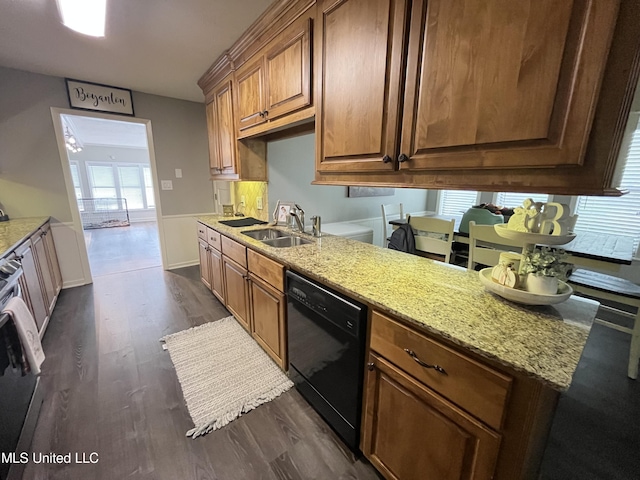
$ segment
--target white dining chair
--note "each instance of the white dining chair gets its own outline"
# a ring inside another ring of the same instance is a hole
[[[416,251],[428,254],[427,256],[435,255],[443,258],[444,263],[449,263],[451,258],[455,224],[455,219],[448,220],[429,217],[407,215],[407,221],[411,227],[414,233]]]
[[[381,207],[382,213],[383,237],[383,241],[385,248],[389,241],[390,234],[388,228],[389,224],[387,223],[391,220],[404,220],[405,218],[403,211],[403,203],[397,204],[382,204]]]
[[[478,225],[473,221],[469,221],[469,247],[468,270],[475,270],[476,265],[494,266],[498,264],[500,254],[506,251],[521,253],[524,245],[522,241],[513,240],[502,237],[497,234],[493,225]]]

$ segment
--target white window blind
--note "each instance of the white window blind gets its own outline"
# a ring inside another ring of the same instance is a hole
[[[92,198],[116,198],[117,194],[115,186],[115,180],[113,167],[110,165],[87,165],[87,171],[91,188]],[[114,203],[113,208],[117,208]]]
[[[70,167],[75,194],[78,200],[82,198],[82,193],[80,180],[79,167],[76,162],[70,162]],[[85,209],[83,203],[78,201],[78,205],[81,212]]]
[[[511,208],[521,206],[526,199],[529,198],[533,199],[536,202],[549,202],[549,195],[545,194],[520,193],[510,192],[499,192],[495,196],[494,204],[500,206]]]
[[[576,232],[589,231],[631,236],[635,238],[634,251],[637,252],[640,236],[640,128],[636,128],[630,143],[620,185],[621,189],[629,190],[628,194],[621,197],[596,197],[584,196],[578,197],[575,213],[579,215],[575,228]]]
[[[440,195],[440,199],[438,213],[442,215],[461,215],[471,207],[477,204],[478,196],[478,191],[443,190]]]
[[[144,182],[145,186],[146,197],[147,207],[150,208],[155,208],[155,201],[150,167],[143,167]]]
[[[94,198],[125,198],[127,202],[127,208],[131,210],[153,208],[155,205],[150,167],[141,164],[95,163],[87,163],[86,168],[89,181],[89,190]],[[108,203],[106,208],[111,209],[124,208],[123,202]]]
[[[129,209],[140,209],[144,208],[143,194],[143,190],[140,166],[136,165],[131,166],[117,166],[119,176],[121,196],[127,200],[127,205]]]

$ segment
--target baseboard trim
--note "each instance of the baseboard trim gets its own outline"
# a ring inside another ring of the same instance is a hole
[[[194,261],[183,262],[179,263],[170,265],[166,268],[166,270],[170,270],[187,267],[197,265],[199,265],[199,259]]]
[[[77,280],[63,282],[62,289],[72,288],[91,284],[93,282],[89,282],[84,279],[75,279]]]

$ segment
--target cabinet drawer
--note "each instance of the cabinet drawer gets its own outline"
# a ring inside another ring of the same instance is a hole
[[[247,250],[248,269],[252,273],[256,275],[280,291],[284,293],[284,266],[258,253],[251,250]]]
[[[197,224],[197,228],[198,236],[199,238],[206,241],[207,239],[207,227],[206,227],[202,224],[198,222]]]
[[[216,249],[216,250],[221,251],[221,234],[210,228],[207,228],[207,239],[206,239],[209,245]]]
[[[372,317],[370,347],[374,350],[429,387],[478,418],[496,430],[501,429],[505,407],[512,382],[511,378],[484,365],[379,313],[374,311]],[[430,365],[436,365],[443,368],[446,374],[419,364],[416,359]]]
[[[221,236],[221,244],[222,248],[221,252],[225,255],[233,260],[238,264],[245,268],[247,267],[246,247],[222,235]]]

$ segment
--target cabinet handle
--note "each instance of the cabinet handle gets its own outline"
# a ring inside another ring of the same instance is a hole
[[[260,112],[258,112],[258,113],[260,117],[264,117],[264,112],[262,111]]]
[[[263,113],[262,111],[264,117],[267,117],[268,116],[268,112],[266,109]]]
[[[398,162],[403,163],[409,160],[409,156],[408,158],[405,154],[400,154],[398,158]]]
[[[369,371],[373,371],[375,368],[375,364],[371,362],[367,363],[367,368]]]
[[[384,157],[382,159],[383,163],[387,164],[388,163],[392,162],[392,158],[388,155],[384,155]]]
[[[414,361],[420,365],[428,369],[433,369],[442,374],[447,375],[446,371],[441,367],[437,365],[431,365],[419,359],[415,353],[411,350],[405,348],[404,350],[407,354],[411,356]]]

